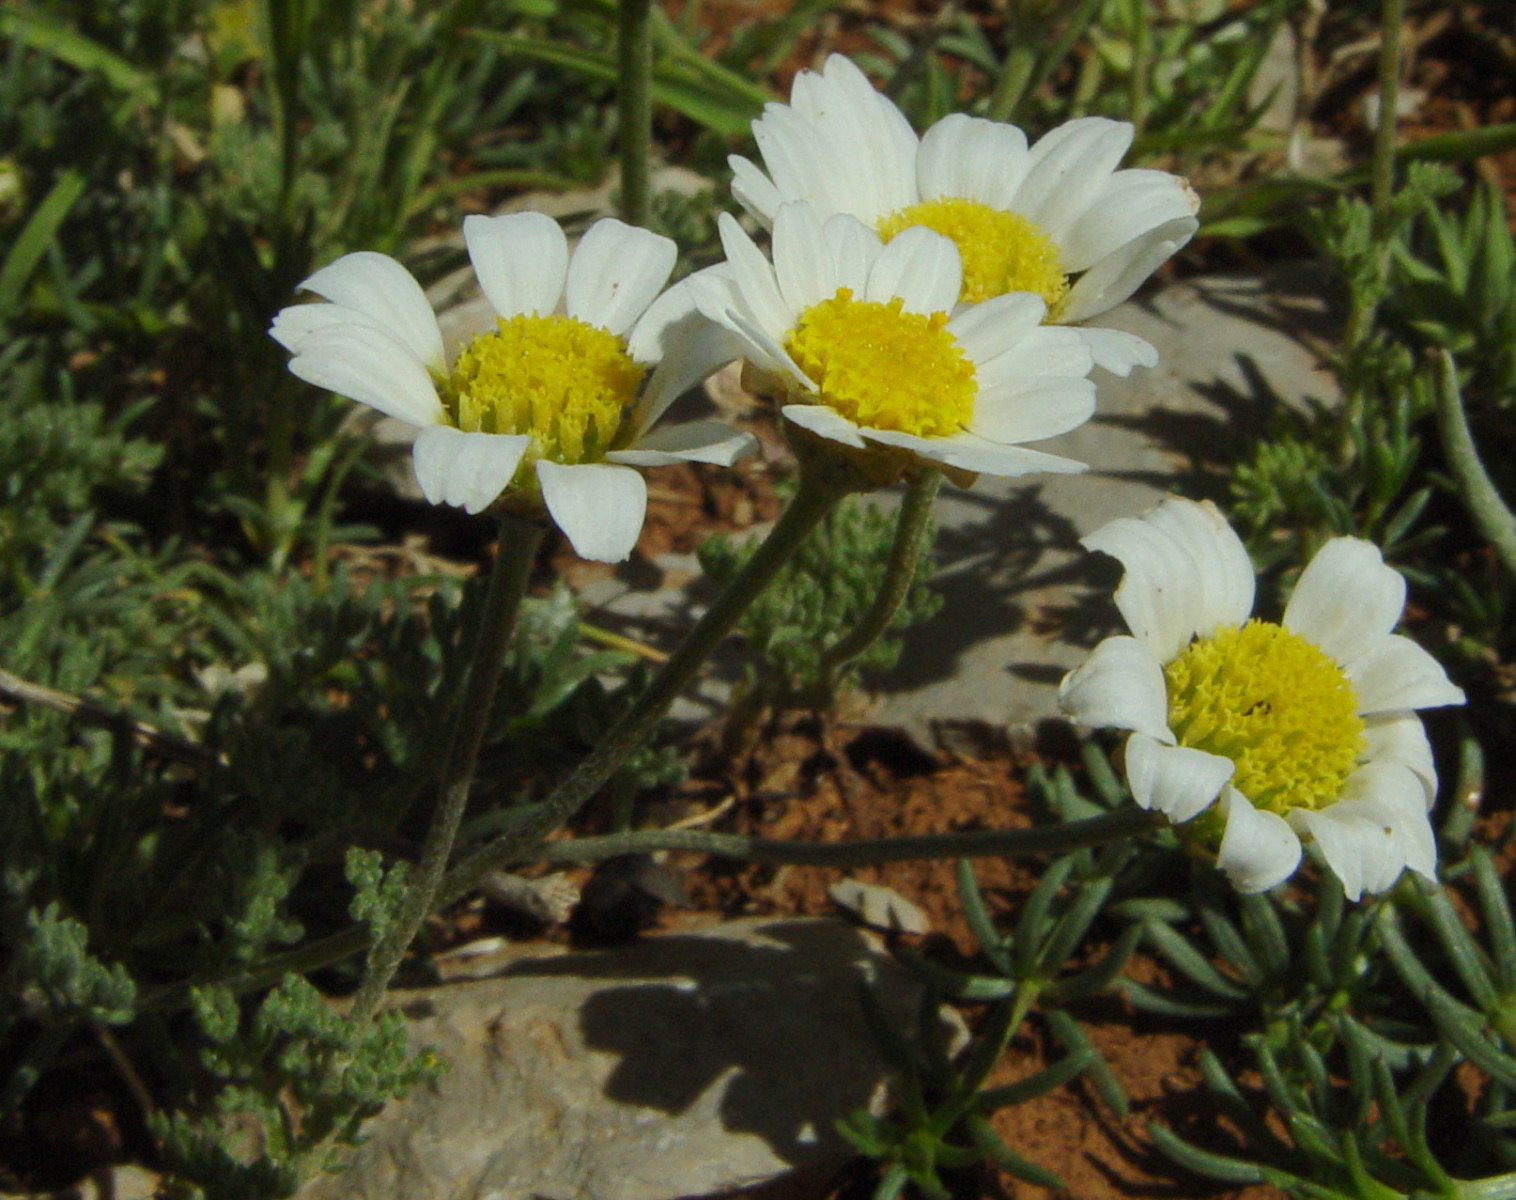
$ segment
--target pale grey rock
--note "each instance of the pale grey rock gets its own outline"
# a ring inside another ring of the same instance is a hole
[[[894,889],[886,886],[868,884],[847,878],[828,887],[828,896],[835,904],[859,918],[865,925],[887,932],[895,931],[918,935],[927,934],[931,929],[930,919],[925,912]]]
[[[432,1045],[452,1066],[445,1076],[376,1117],[344,1173],[313,1181],[300,1200],[518,1200],[657,1200],[710,1195],[762,1183],[797,1169],[825,1171],[852,1156],[833,1128],[836,1119],[859,1106],[880,1103],[887,1073],[861,1011],[859,985],[870,981],[891,1019],[906,1029],[914,1011],[917,992],[902,970],[863,933],[839,920],[741,920],[695,932],[664,935],[610,951],[509,957],[491,977],[399,996],[415,1046]]]

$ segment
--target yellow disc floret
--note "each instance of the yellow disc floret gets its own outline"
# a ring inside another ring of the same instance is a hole
[[[619,337],[571,317],[521,315],[499,319],[496,330],[477,336],[460,352],[443,390],[449,411],[461,431],[532,436],[532,442],[523,465],[541,458],[566,465],[598,460],[612,447],[626,410],[635,400],[643,369],[628,356]]]
[[[922,225],[952,240],[959,250],[962,266],[960,300],[977,303],[1008,292],[1021,291],[1039,294],[1046,303],[1050,320],[1054,319],[1070,287],[1055,244],[1032,222],[1015,213],[996,210],[976,201],[960,198],[942,198],[913,205],[888,216],[879,223],[877,231],[886,242],[908,226]]]
[[[945,313],[921,314],[904,312],[899,296],[886,303],[854,300],[849,288],[841,288],[833,297],[806,308],[784,345],[788,354],[820,391],[819,399],[858,425],[926,437],[949,436],[962,430],[969,421],[977,389],[974,367],[947,329]]]
[[[1316,809],[1334,802],[1364,748],[1364,723],[1357,713],[1357,696],[1342,671],[1322,650],[1281,625],[1253,620],[1238,628],[1219,628],[1212,636],[1198,638],[1165,668],[1169,726],[1181,744],[1231,759],[1235,765],[1232,784],[1256,806],[1283,814],[1294,808]]]

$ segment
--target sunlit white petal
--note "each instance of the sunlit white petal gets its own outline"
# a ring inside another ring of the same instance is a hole
[[[859,427],[828,406],[789,404],[781,407],[781,413],[786,419],[803,428],[822,437],[859,449],[865,449],[866,443],[861,439]]]
[[[1214,505],[1169,498],[1140,518],[1119,518],[1081,540],[1087,548],[1106,552],[1121,560],[1126,572],[1114,596],[1118,608],[1134,635],[1147,643],[1161,662],[1171,661],[1197,633],[1211,633],[1219,625],[1239,626],[1251,613],[1255,578],[1245,549]]]
[[[467,433],[446,425],[432,425],[420,430],[413,447],[413,464],[416,477],[423,494],[430,503],[461,507],[471,514],[477,514],[489,506],[510,483],[530,442],[527,436]]]
[[[1167,725],[1167,696],[1162,667],[1149,648],[1135,638],[1118,636],[1100,642],[1085,663],[1064,677],[1059,687],[1059,704],[1072,720],[1092,728],[1119,728],[1141,733],[1168,746],[1175,740]]]
[[[898,296],[905,312],[929,314],[951,310],[957,300],[961,281],[961,263],[957,246],[949,239],[920,226],[913,226],[901,232],[886,244],[871,268],[862,300],[884,303]]]
[[[1186,822],[1210,806],[1234,774],[1234,763],[1229,759],[1192,748],[1165,744],[1145,734],[1133,733],[1128,739],[1125,750],[1126,775],[1134,799],[1141,807],[1161,812],[1176,824]]]
[[[373,407],[381,412],[420,427],[443,419],[443,409],[429,372],[418,358],[387,331],[370,325],[340,324],[314,330],[301,339],[289,368],[296,376],[308,382]]]
[[[566,314],[619,336],[627,332],[653,301],[669,279],[677,258],[677,248],[673,240],[612,218],[605,218],[590,226],[575,249],[568,266],[565,287]]]
[[[567,239],[556,221],[539,212],[525,212],[496,216],[471,215],[464,218],[463,231],[470,260],[482,291],[498,315],[508,318],[519,315],[550,315],[558,310],[563,295],[568,262]]]
[[[438,373],[445,369],[441,333],[431,307],[415,278],[399,263],[388,256],[370,251],[359,251],[345,255],[314,273],[299,286],[339,305],[356,311],[393,335],[424,366]]]
[[[1360,714],[1369,714],[1394,710],[1431,708],[1464,703],[1464,692],[1449,681],[1438,661],[1417,644],[1399,635],[1390,635],[1379,640],[1370,652],[1358,659],[1344,671],[1358,698]]]
[[[1404,607],[1406,587],[1402,576],[1384,563],[1379,548],[1361,539],[1338,537],[1325,543],[1302,573],[1283,616],[1283,625],[1320,648],[1345,669],[1375,650],[1380,640],[1392,632]]]
[[[1223,789],[1220,804],[1226,827],[1218,850],[1218,864],[1238,890],[1245,893],[1263,892],[1288,878],[1298,866],[1301,855],[1301,842],[1287,820],[1273,812],[1257,809],[1233,787]]]
[[[605,562],[621,562],[630,555],[642,528],[646,505],[646,485],[640,473],[626,466],[599,463],[563,465],[539,459],[535,469],[546,509],[581,558]]]
[[[727,466],[756,449],[756,440],[752,435],[715,422],[696,421],[673,425],[644,436],[631,449],[606,453],[607,461],[632,466],[660,466],[682,461],[701,462]]]

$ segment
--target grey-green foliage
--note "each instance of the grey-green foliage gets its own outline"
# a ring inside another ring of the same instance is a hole
[[[1417,525],[1433,493],[1426,483],[1420,442],[1435,403],[1431,368],[1377,322],[1392,289],[1394,253],[1405,244],[1412,224],[1457,182],[1445,167],[1414,163],[1380,219],[1365,200],[1346,195],[1307,217],[1307,223],[1338,278],[1346,316],[1342,346],[1330,362],[1345,395],[1342,404],[1295,410],[1280,406],[1250,459],[1239,465],[1233,477],[1234,510],[1242,525],[1254,533],[1253,548],[1265,561],[1288,557],[1301,562],[1320,541],[1332,535],[1356,535],[1376,541],[1390,557],[1402,557],[1437,536],[1437,530]]]
[[[105,964],[88,952],[88,930],[81,922],[63,913],[56,901],[24,915],[22,934],[12,946],[13,957],[6,969],[8,1002],[19,1002],[23,1012],[46,1021],[78,1016],[108,1023],[123,1023],[133,1016],[136,987],[120,964]]]
[[[883,1119],[860,1110],[839,1123],[839,1129],[860,1152],[878,1161],[882,1174],[875,1200],[890,1200],[910,1181],[926,1196],[946,1197],[949,1193],[942,1172],[986,1162],[1037,1186],[1061,1191],[1060,1179],[1002,1142],[987,1119],[1000,1108],[1034,1099],[1082,1075],[1110,1111],[1125,1117],[1128,1104],[1115,1077],[1064,1005],[1104,991],[1118,974],[1138,942],[1133,929],[1118,937],[1097,961],[1071,969],[1070,961],[1101,912],[1123,869],[1139,851],[1136,845],[1113,845],[1100,854],[1084,849],[1052,861],[1022,906],[1011,931],[997,930],[969,863],[959,861],[957,879],[962,910],[986,966],[979,972],[953,971],[907,949],[897,951],[923,980],[924,990],[913,1042],[901,1038],[875,1010],[871,1020],[899,1079],[897,1113]],[[1021,1024],[1035,1010],[1067,1054],[1047,1068],[1009,1084],[987,1089],[985,1083]],[[948,1054],[937,1009],[944,997],[988,1005],[971,1044],[953,1057]]]
[[[180,1181],[197,1185],[206,1197],[258,1200],[292,1195],[308,1170],[335,1163],[334,1148],[355,1145],[362,1121],[418,1083],[434,1078],[443,1067],[430,1051],[408,1052],[403,1018],[392,1012],[361,1026],[348,1021],[303,978],[292,975],[260,1002],[250,1019],[243,1018],[235,995],[215,988],[195,991],[194,1012],[207,1044],[202,1056],[208,1069],[229,1083],[218,1092],[213,1112],[194,1118],[176,1114],[151,1120],[167,1166]],[[252,1120],[257,1135],[248,1137],[247,1120]]]
[[[1387,301],[1387,318],[1426,345],[1452,352],[1461,369],[1461,390],[1467,404],[1483,409],[1493,406],[1507,413],[1516,408],[1516,251],[1502,198],[1492,187],[1476,187],[1461,212],[1450,206],[1431,206],[1423,210],[1408,241],[1395,243],[1392,264],[1392,290]]]
[[[889,558],[895,523],[893,514],[850,496],[823,521],[743,616],[738,627],[750,651],[745,684],[748,696],[761,706],[826,708],[834,698],[823,668],[822,653],[857,625],[870,608]],[[860,670],[886,670],[896,662],[902,646],[898,635],[936,612],[942,602],[926,585],[931,566],[926,548],[916,565],[914,581],[885,633],[852,662],[839,682],[846,683]],[[726,583],[751,553],[753,545],[716,534],[698,548],[700,563],[714,585]]]
[[[1111,941],[1111,956],[1139,946],[1163,967],[1154,983],[1118,975],[1112,984],[1148,1021],[1177,1022],[1207,1043],[1197,1058],[1210,1108],[1190,1113],[1182,1133],[1157,1121],[1148,1126],[1155,1145],[1184,1169],[1230,1184],[1268,1184],[1302,1200],[1381,1200],[1390,1195],[1483,1195],[1487,1174],[1516,1166],[1516,1054],[1516,925],[1503,879],[1487,849],[1444,845],[1444,875],[1462,880],[1476,920],[1471,925],[1448,886],[1408,874],[1387,894],[1350,905],[1331,872],[1303,870],[1297,884],[1260,895],[1240,895],[1202,856],[1175,853],[1173,834],[1163,833],[1132,854],[1100,912],[1123,928]],[[1119,799],[1105,759],[1087,741],[1084,758],[1094,795],[1086,798],[1065,769],[1030,780],[1033,797],[1067,819],[1089,816]],[[1065,867],[1055,863],[1023,907],[1021,921],[1041,920],[1039,891]],[[1088,990],[1059,981],[1051,991],[1072,1002]],[[964,911],[972,924],[984,920],[967,896]],[[1235,1052],[1207,1029],[1241,1040]],[[1449,1072],[1461,1062],[1469,1064],[1455,1086]]]

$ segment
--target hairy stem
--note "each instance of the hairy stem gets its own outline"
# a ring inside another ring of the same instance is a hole
[[[621,175],[621,208],[623,219],[630,224],[646,227],[650,213],[650,194],[652,38],[650,24],[651,0],[618,0],[618,132]]]
[[[834,690],[841,667],[868,649],[888,628],[914,581],[916,566],[932,527],[931,516],[942,476],[936,469],[921,468],[911,476],[899,511],[894,538],[884,576],[872,605],[860,623],[822,653],[821,674],[828,691]]]
[[[678,695],[753,601],[816,525],[858,483],[852,471],[836,461],[803,466],[798,491],[768,537],[708,609],[628,711],[571,774],[542,803],[534,806],[495,841],[461,863],[450,875],[443,889],[448,900],[469,891],[485,874],[519,858],[546,835],[572,817],[644,741]]]
[[[507,517],[501,521],[499,547],[493,564],[474,650],[453,719],[453,732],[442,778],[439,802],[426,836],[415,875],[391,925],[370,956],[349,1016],[355,1023],[370,1019],[410,942],[436,900],[468,796],[508,644],[543,529],[538,523]]]
[[[1501,497],[1485,468],[1476,448],[1463,406],[1453,357],[1445,350],[1441,356],[1436,392],[1438,426],[1449,467],[1458,483],[1460,499],[1507,572],[1516,577],[1516,519]]]
[[[1162,819],[1133,805],[1105,815],[1050,827],[917,835],[828,843],[766,839],[743,835],[714,833],[692,829],[641,831],[554,842],[532,848],[533,861],[556,862],[592,862],[631,853],[648,853],[661,850],[693,852],[754,862],[815,866],[853,867],[916,859],[1007,857],[1061,853],[1138,836],[1162,825]]]

